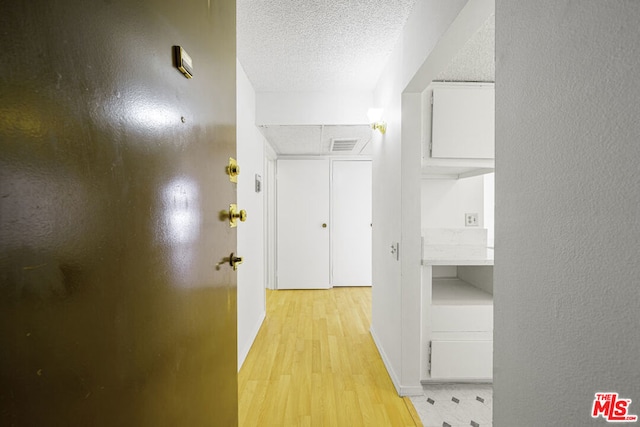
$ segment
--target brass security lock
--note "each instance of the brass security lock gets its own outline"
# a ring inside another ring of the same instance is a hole
[[[238,268],[239,264],[242,264],[243,262],[243,258],[241,257],[235,256],[235,254],[233,253],[231,253],[229,262],[234,271],[236,271]]]

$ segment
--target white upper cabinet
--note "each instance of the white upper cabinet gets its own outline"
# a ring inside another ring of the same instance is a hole
[[[432,134],[431,157],[438,158],[493,159],[494,155],[495,128],[495,100],[493,84],[447,84],[433,86]]]
[[[433,82],[424,93],[423,102],[423,176],[433,175],[437,176],[448,175],[453,178],[459,178],[492,172],[494,167],[495,135],[495,99],[493,83],[482,83],[460,82],[455,83]]]

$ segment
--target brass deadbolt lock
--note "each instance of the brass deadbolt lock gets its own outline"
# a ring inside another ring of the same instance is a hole
[[[247,211],[243,210],[238,211],[237,205],[235,204],[230,204],[229,211],[229,219],[230,227],[233,227],[232,228],[237,226],[237,222],[238,218],[241,222],[245,222],[247,218]]]
[[[236,160],[232,158],[229,158],[229,163],[226,169],[227,169],[227,174],[229,175],[230,179],[231,182],[238,183],[237,178],[240,173],[240,168]]]
[[[241,257],[235,256],[235,254],[233,253],[231,253],[230,258],[230,262],[229,262],[234,271],[236,271],[238,268],[239,264],[242,264],[243,262],[243,258]]]

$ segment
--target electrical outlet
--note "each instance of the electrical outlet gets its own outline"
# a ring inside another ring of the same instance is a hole
[[[473,227],[478,226],[478,213],[466,213],[465,216],[465,226],[469,227]]]

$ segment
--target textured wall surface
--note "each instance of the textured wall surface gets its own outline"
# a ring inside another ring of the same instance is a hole
[[[640,93],[637,70],[640,65],[640,2],[554,1],[535,2],[498,0],[496,7],[496,192],[494,426],[572,426],[603,425],[605,420],[590,417],[595,392],[611,391],[633,400],[629,413],[640,414],[640,233],[640,123],[638,116]]]
[[[128,1],[123,0],[0,2],[0,192],[0,426],[231,426],[237,423],[236,334],[236,275],[229,266],[229,253],[235,252],[236,234],[220,214],[237,195],[224,170],[229,157],[235,154],[235,3],[231,0],[177,4],[156,0]],[[172,46],[183,45],[194,60],[195,78],[189,81],[174,66]]]

